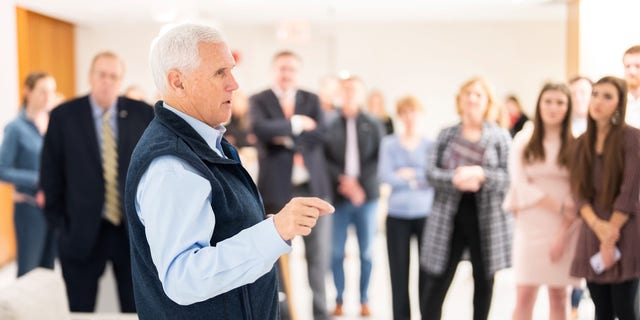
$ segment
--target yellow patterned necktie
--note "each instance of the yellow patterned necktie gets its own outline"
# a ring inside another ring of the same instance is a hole
[[[118,186],[118,160],[117,147],[110,119],[110,110],[108,110],[103,114],[102,121],[102,157],[103,175],[105,183],[105,203],[104,201],[105,215],[106,219],[115,225],[119,225],[121,223],[122,215],[120,203],[120,196]]]

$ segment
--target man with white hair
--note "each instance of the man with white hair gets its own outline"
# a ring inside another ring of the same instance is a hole
[[[224,128],[220,125],[230,119],[232,93],[239,87],[232,73],[235,62],[220,33],[212,27],[185,23],[172,28],[155,39],[150,52],[150,63],[155,82],[164,99],[155,105],[156,116],[145,132],[133,153],[128,174],[125,203],[130,229],[134,291],[139,319],[275,319],[278,315],[277,281],[274,265],[280,255],[291,251],[289,240],[298,235],[308,235],[319,216],[334,211],[332,206],[317,198],[293,198],[279,213],[266,218],[260,196],[249,175],[241,165],[235,148],[223,138]]]

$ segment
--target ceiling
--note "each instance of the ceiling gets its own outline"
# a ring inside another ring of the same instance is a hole
[[[288,20],[300,20],[315,23],[326,23],[350,21],[405,22],[428,21],[494,20],[564,20],[566,15],[566,2],[571,0],[381,0],[271,0],[267,1],[253,0],[111,0],[107,1],[69,0],[16,0],[18,5],[44,14],[85,26],[112,24],[162,23],[185,20],[203,20],[224,24],[262,24],[275,23]]]

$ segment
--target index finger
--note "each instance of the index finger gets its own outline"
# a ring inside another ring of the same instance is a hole
[[[319,198],[315,197],[297,197],[299,198],[295,198],[300,204],[313,207],[319,210],[320,215],[324,215],[327,214],[332,213],[336,210],[335,209],[332,205],[325,201]]]

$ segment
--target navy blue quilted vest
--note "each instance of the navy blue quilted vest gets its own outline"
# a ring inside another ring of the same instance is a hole
[[[213,200],[211,204],[216,220],[215,228],[210,242],[212,246],[264,220],[264,211],[261,199],[256,187],[240,162],[235,148],[223,139],[222,148],[228,159],[220,157],[213,151],[196,131],[177,115],[162,106],[162,102],[158,102],[155,108],[156,116],[139,141],[133,153],[127,177],[125,196],[125,207],[129,225],[132,259],[132,266],[135,300],[139,318],[156,320],[167,319],[278,319],[278,305],[277,282],[275,268],[251,284],[245,285],[210,299],[186,306],[176,304],[165,294],[150,253],[146,239],[145,230],[136,213],[135,204],[136,191],[140,179],[153,159],[165,155],[173,155],[185,161],[198,170],[211,184]]]

